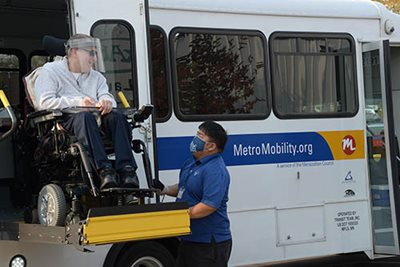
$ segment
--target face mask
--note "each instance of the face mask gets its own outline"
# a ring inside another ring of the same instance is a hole
[[[206,142],[199,138],[200,137],[195,136],[190,144],[190,152],[193,153],[201,151],[205,150],[204,149],[204,145],[205,147]]]

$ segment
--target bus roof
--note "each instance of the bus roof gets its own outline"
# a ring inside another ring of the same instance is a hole
[[[259,14],[285,16],[320,17],[325,17],[362,18],[380,18],[382,5],[376,2],[369,0],[282,0],[278,1],[264,0],[177,0],[150,0],[150,8],[161,9],[168,9],[192,11],[231,13]]]

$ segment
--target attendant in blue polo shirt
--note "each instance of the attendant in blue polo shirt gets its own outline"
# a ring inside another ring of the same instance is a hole
[[[206,121],[200,125],[196,135],[190,145],[190,150],[193,156],[185,162],[180,172],[179,183],[174,185],[166,186],[161,193],[176,197],[176,202],[187,202],[190,208],[191,228],[191,235],[183,236],[181,242],[178,252],[177,266],[188,267],[205,266],[209,267],[216,266],[227,266],[231,251],[232,242],[229,219],[227,215],[227,206],[230,177],[221,154],[227,141],[227,136],[226,132],[222,126],[212,121]]]

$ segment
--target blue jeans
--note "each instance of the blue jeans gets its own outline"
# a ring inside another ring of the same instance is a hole
[[[83,111],[78,113],[66,115],[62,125],[64,129],[74,134],[80,143],[86,147],[94,160],[97,169],[101,169],[112,166],[111,162],[108,159],[101,136],[101,132],[98,126],[94,115],[90,112]],[[100,117],[102,122],[101,128],[105,135],[112,140],[116,158],[115,168],[118,172],[127,165],[130,165],[136,169],[137,165],[133,156],[131,148],[132,133],[132,129],[126,120],[123,114],[117,111],[113,111]]]

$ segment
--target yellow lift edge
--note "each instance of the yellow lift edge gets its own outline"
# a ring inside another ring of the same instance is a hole
[[[157,204],[149,204],[137,206],[130,206],[107,208],[99,208],[90,211],[83,227],[83,245],[97,245],[139,240],[161,238],[190,234],[190,219],[187,204],[183,203],[159,203]]]

